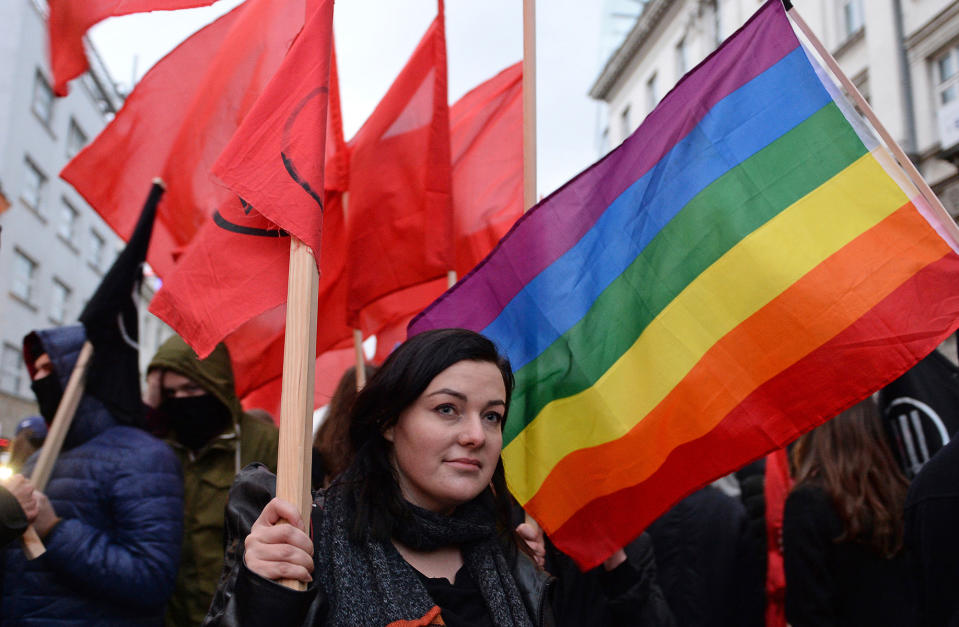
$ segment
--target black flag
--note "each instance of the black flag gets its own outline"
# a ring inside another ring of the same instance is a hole
[[[932,353],[899,378],[880,391],[879,404],[894,453],[908,478],[912,479],[924,463],[950,440],[959,430],[959,369],[937,350]]]
[[[144,410],[140,391],[138,334],[138,312],[135,299],[142,280],[142,266],[145,260],[153,228],[157,205],[164,191],[163,183],[156,179],[150,191],[132,235],[80,315],[80,321],[94,350],[86,386],[86,391],[101,401],[120,422],[139,426],[143,424]]]

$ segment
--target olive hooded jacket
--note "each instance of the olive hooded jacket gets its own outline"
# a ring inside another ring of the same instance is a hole
[[[238,470],[253,462],[261,462],[275,472],[277,460],[278,431],[276,427],[262,422],[244,413],[235,392],[233,372],[227,348],[221,343],[205,360],[199,360],[191,347],[178,336],[173,336],[158,349],[147,371],[160,369],[173,371],[192,380],[218,399],[231,410],[234,425],[194,453],[171,438],[169,442],[182,462],[184,481],[184,538],[179,571],[173,596],[169,603],[166,621],[168,625],[199,625],[206,614],[216,589],[224,557],[223,520],[228,493]]]

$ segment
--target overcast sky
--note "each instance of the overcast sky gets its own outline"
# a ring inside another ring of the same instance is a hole
[[[598,158],[595,137],[600,114],[599,106],[586,95],[600,68],[600,29],[602,2],[591,0],[548,0],[537,3],[538,106],[538,194],[547,195]],[[335,7],[335,29],[346,137],[351,137],[375,106],[405,62],[436,13],[436,0],[338,0]],[[471,88],[522,57],[522,0],[448,0],[446,4],[450,91],[450,104]],[[192,32],[239,4],[239,0],[220,0],[211,8],[148,14],[109,19],[92,30],[92,40],[117,81],[125,87]]]

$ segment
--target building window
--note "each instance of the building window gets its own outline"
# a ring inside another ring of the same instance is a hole
[[[632,130],[631,115],[631,107],[627,104],[621,112],[620,115],[620,125],[621,135],[624,139],[629,136]]]
[[[8,343],[4,343],[0,360],[0,389],[6,392],[14,394],[18,394],[21,383],[21,378],[25,372],[25,368],[22,361],[22,351],[13,345]]]
[[[37,270],[37,263],[18,249],[14,250],[14,262],[12,286],[11,290],[14,296],[15,296],[25,303],[32,304],[35,291],[35,281]]]
[[[50,127],[52,120],[54,97],[53,90],[41,71],[37,69],[35,76],[33,99],[31,108],[33,112],[41,121],[45,126]]]
[[[62,199],[60,220],[57,226],[57,232],[60,237],[72,246],[72,241],[75,235],[79,212],[66,198]]]
[[[864,26],[863,11],[862,0],[843,0],[842,5],[842,21],[845,38],[847,39],[857,34]]]
[[[99,270],[102,268],[105,245],[105,239],[95,230],[91,229],[90,234],[90,253],[89,262],[95,269]]]
[[[646,89],[647,111],[652,111],[659,102],[658,83],[658,78],[656,73],[653,73],[651,77],[647,80]]]
[[[52,287],[51,302],[49,317],[51,321],[57,324],[61,324],[67,319],[67,313],[71,292],[70,288],[58,279],[54,279]]]
[[[75,119],[71,118],[68,131],[66,146],[67,150],[66,154],[67,158],[73,158],[87,143],[87,136],[77,123]]]
[[[685,37],[677,43],[675,49],[676,71],[677,79],[685,75],[689,68],[688,52]]]
[[[46,175],[28,158],[25,158],[24,171],[24,184],[21,193],[21,197],[25,204],[31,209],[39,213],[41,205],[42,191],[47,179]]]
[[[940,105],[944,105],[959,99],[959,45],[950,49],[935,61],[936,67],[937,89]]]
[[[712,4],[713,8],[712,14],[713,18],[713,24],[714,46],[717,47],[723,42],[723,31],[724,27],[722,17],[722,8],[720,0],[713,0]]]

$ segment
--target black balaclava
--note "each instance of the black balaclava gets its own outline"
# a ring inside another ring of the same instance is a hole
[[[40,414],[48,425],[52,423],[62,396],[62,390],[59,382],[53,372],[39,379],[31,381],[31,387],[37,399]]]
[[[232,415],[229,408],[212,394],[205,394],[200,396],[169,398],[162,401],[159,409],[167,418],[177,441],[196,452],[217,435],[224,431],[232,422]]]

